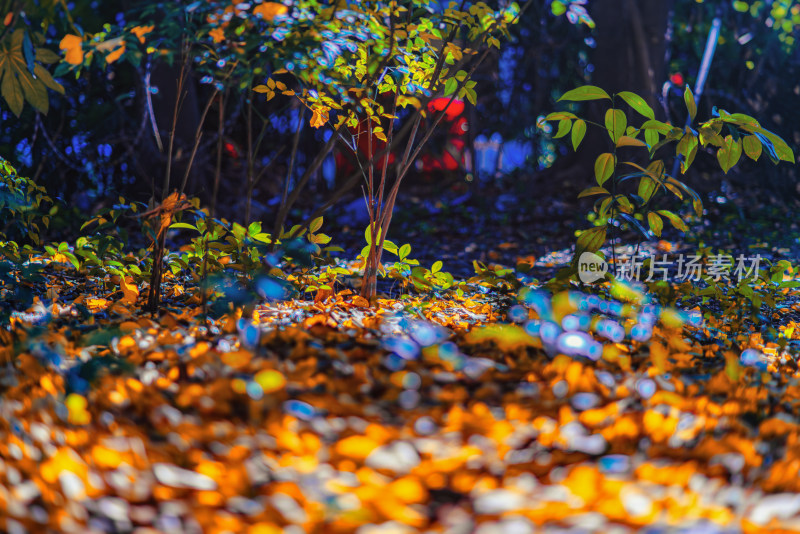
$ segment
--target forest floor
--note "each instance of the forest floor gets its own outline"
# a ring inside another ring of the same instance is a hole
[[[776,306],[763,305],[758,318],[742,319],[734,308],[686,299],[692,310],[656,306],[638,291],[594,285],[591,293],[542,293],[473,284],[464,295],[404,295],[390,284],[374,308],[347,288],[325,301],[291,300],[258,304],[251,319],[232,315],[206,320],[192,286],[167,281],[163,311],[155,316],[142,310],[145,290],[133,305],[97,280],[71,275],[53,265],[36,292],[42,296],[32,308],[15,314],[10,329],[0,329],[5,360],[0,405],[0,493],[6,532],[352,532],[629,532],[650,525],[651,531],[732,532],[800,531],[800,377],[798,365],[800,303],[791,290],[779,291]],[[426,266],[439,259],[458,278],[473,277],[472,260],[509,266],[532,265],[525,282],[546,281],[569,256],[573,228],[584,227],[567,201],[510,211],[518,199],[514,191],[438,203],[408,199],[394,230]],[[797,229],[778,208],[765,207],[755,218],[721,204],[709,209],[711,224],[688,243],[669,235],[647,246],[660,251],[694,250],[708,243],[733,251],[755,251],[772,260],[798,257]],[[593,336],[573,331],[571,357],[558,349],[538,319],[564,325],[564,316],[606,317],[625,330],[620,339],[593,321]],[[354,258],[363,229],[336,236]],[[636,325],[651,325],[645,337],[630,330]],[[577,354],[588,347],[601,347],[589,356]]]

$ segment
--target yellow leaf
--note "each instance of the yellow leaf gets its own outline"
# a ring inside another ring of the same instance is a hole
[[[263,85],[258,85],[254,87],[253,86],[253,91],[259,93],[266,93],[270,91],[268,87],[262,84]]]
[[[275,2],[266,2],[257,6],[253,10],[253,14],[260,15],[267,21],[272,21],[277,16],[286,14],[288,11],[288,7],[282,4]]]
[[[215,28],[209,32],[209,36],[212,38],[215,43],[219,43],[223,41],[224,39],[224,29],[219,27],[218,27],[216,28]]]
[[[135,305],[139,295],[139,289],[137,284],[133,281],[131,277],[122,277],[120,283],[121,289],[123,293],[123,297],[119,300],[125,304]]]
[[[66,54],[65,58],[68,63],[75,65],[82,63],[84,56],[82,48],[82,38],[76,35],[67,34],[61,41],[59,47],[62,50],[66,50]]]
[[[118,60],[125,51],[126,48],[124,44],[121,47],[112,52],[105,57],[107,64],[110,64]]]
[[[327,110],[323,115],[323,112],[319,110],[314,110],[313,116],[310,121],[310,125],[315,128],[320,128],[318,127],[324,126],[327,120]]]
[[[131,29],[131,33],[135,35],[142,44],[145,42],[144,36],[149,33],[154,29],[154,24],[149,26],[137,26]],[[219,41],[214,41],[217,42]]]

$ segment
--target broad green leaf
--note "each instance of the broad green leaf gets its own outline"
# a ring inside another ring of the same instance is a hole
[[[559,138],[564,136],[569,132],[572,125],[572,121],[568,119],[560,119],[557,132],[552,138]]]
[[[572,130],[571,138],[574,150],[577,151],[578,147],[583,139],[586,131],[586,124],[584,120],[577,119],[574,124]]]
[[[558,101],[566,100],[571,101],[582,101],[604,99],[610,99],[610,96],[602,89],[598,87],[590,85],[585,85],[569,91],[560,97]]]
[[[575,258],[579,257],[584,252],[595,252],[599,250],[606,241],[607,225],[595,227],[582,231],[577,240]]]
[[[262,226],[261,222],[256,221],[252,223],[248,226],[247,233],[251,237],[261,233]]]
[[[398,255],[401,261],[402,260],[403,260],[410,254],[411,248],[410,244],[404,244],[399,248]]]
[[[732,136],[730,135],[725,137],[725,143],[717,152],[717,159],[722,169],[726,174],[738,161],[742,152],[742,147],[741,140],[734,140]]]
[[[658,210],[658,214],[667,218],[671,223],[673,227],[683,232],[687,232],[688,228],[683,220],[676,214],[668,210]]]
[[[24,104],[24,98],[21,86],[16,77],[11,70],[10,65],[5,65],[2,83],[0,86],[0,92],[11,110],[18,118],[21,114]]]
[[[647,129],[644,134],[646,143],[647,143],[648,147],[652,147],[659,142],[659,135],[658,131],[651,129]]]
[[[435,261],[431,268],[431,273],[435,274],[436,273],[440,271],[443,265],[442,261]]]
[[[652,178],[648,176],[642,176],[640,180],[638,188],[637,193],[645,202],[649,201],[658,188],[658,183]]]
[[[627,124],[627,120],[623,111],[620,109],[608,109],[605,115],[605,125],[611,139],[615,143],[624,134]]]
[[[323,217],[321,216],[312,221],[309,226],[309,230],[312,234],[313,233],[317,232],[322,226],[323,222]]]
[[[471,88],[466,88],[465,91],[467,101],[473,105],[477,105],[477,95],[475,90]]]
[[[600,207],[598,209],[598,214],[601,218],[607,216],[610,208],[612,207],[613,197],[609,196],[601,201]]]
[[[451,78],[446,81],[444,89],[444,95],[449,96],[453,94],[456,90],[459,82],[455,78]]]
[[[19,81],[26,101],[32,105],[37,110],[46,115],[49,110],[49,100],[45,85],[39,80],[35,80],[31,74],[25,69],[17,71]]]
[[[655,179],[660,181],[663,177],[665,170],[665,166],[663,160],[655,160],[650,163],[647,168],[645,172]]]
[[[746,155],[753,160],[756,161],[758,160],[762,152],[762,145],[758,138],[754,135],[743,136],[743,149]]]
[[[795,163],[795,157],[792,150],[781,137],[763,128],[756,128],[753,133],[759,133],[767,138],[773,143],[773,147],[778,158],[778,159],[792,163]]]
[[[398,251],[398,249],[397,245],[393,242],[385,239],[383,242],[383,249],[391,253],[396,255]]]
[[[647,215],[647,218],[650,229],[657,237],[660,237],[662,232],[663,226],[663,221],[660,216],[653,212],[649,212]]]
[[[46,64],[51,64],[59,62],[60,58],[55,52],[46,48],[36,48],[36,61]]]
[[[654,119],[654,111],[643,98],[636,94],[628,91],[619,92],[617,96],[621,97],[629,106],[642,115],[649,119]]]
[[[683,174],[691,165],[696,155],[698,148],[698,139],[687,127],[687,132],[680,140],[676,148],[676,154],[683,156],[681,163],[681,173]]]
[[[34,67],[34,73],[37,78],[43,82],[45,86],[63,95],[65,94],[65,90],[63,86],[54,80],[51,74],[40,64],[36,64]]]
[[[315,244],[327,244],[331,241],[331,237],[324,234],[321,233],[317,234],[309,234],[309,241]]]
[[[609,195],[610,193],[605,188],[597,186],[593,186],[584,190],[579,194],[577,198],[582,198],[590,196],[602,194]]]
[[[610,153],[604,153],[597,157],[594,168],[596,179],[599,186],[602,186],[605,181],[613,174],[616,163],[616,159],[614,155]]]
[[[706,126],[701,126],[699,130],[700,138],[701,143],[705,146],[708,142],[717,147],[723,146],[724,140],[720,134],[713,128]]]
[[[695,119],[697,111],[696,103],[690,87],[687,84],[684,94],[684,100],[689,114],[692,121]]]

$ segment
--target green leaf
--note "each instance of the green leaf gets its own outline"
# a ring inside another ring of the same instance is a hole
[[[475,90],[471,88],[466,88],[465,92],[467,99],[467,101],[471,103],[472,105],[476,105],[477,101],[477,95]]]
[[[782,138],[772,132],[760,127],[753,129],[754,133],[759,133],[763,135],[773,143],[773,147],[778,158],[778,159],[792,163],[795,163],[795,157],[792,150]]]
[[[177,222],[172,224],[171,224],[169,228],[172,229],[189,229],[197,231],[199,230],[194,226],[187,223]]]
[[[365,241],[369,244],[367,245],[372,245],[373,243],[372,234],[371,236],[372,230],[372,225],[370,224],[369,223],[365,229]],[[381,231],[380,227],[377,227],[376,230],[377,236],[377,240],[379,240],[380,239]]]
[[[762,145],[759,139],[754,135],[748,135],[743,137],[743,149],[746,155],[753,160],[756,161],[758,160],[762,152]]]
[[[400,259],[400,260],[404,260],[410,253],[411,252],[411,248],[410,244],[404,244],[399,248],[398,255]]]
[[[586,124],[584,120],[579,119],[575,121],[575,122],[572,128],[571,138],[574,150],[577,151],[578,147],[583,139],[585,135],[586,129]]]
[[[648,130],[653,130],[665,135],[676,129],[681,130],[673,126],[657,120],[648,120],[642,124],[641,129]]]
[[[655,212],[650,212],[647,214],[647,218],[650,229],[657,237],[660,237],[662,232],[663,226],[663,220]]]
[[[563,119],[559,121],[557,133],[552,138],[559,138],[564,136],[569,132],[572,125],[572,121],[568,119]]]
[[[650,200],[655,193],[658,188],[658,184],[655,180],[648,176],[642,176],[639,183],[637,194],[646,202]]]
[[[687,129],[687,133],[680,140],[676,148],[677,154],[683,155],[683,159],[681,162],[681,173],[685,173],[686,171],[691,165],[696,155],[699,145],[697,137]]]
[[[54,80],[52,76],[42,65],[36,64],[34,67],[34,73],[36,77],[43,82],[45,86],[63,95],[65,94],[65,90],[63,86]]]
[[[36,61],[46,64],[52,64],[60,62],[60,57],[54,52],[46,48],[36,48]]]
[[[647,129],[644,134],[646,142],[649,148],[651,148],[658,143],[659,139],[659,135],[658,131],[651,129]]]
[[[602,186],[605,181],[613,174],[616,163],[616,157],[610,153],[603,153],[598,156],[594,165],[595,174],[598,185]]]
[[[315,233],[322,227],[323,221],[323,217],[321,216],[312,221],[309,226],[309,230],[311,233]]]
[[[649,119],[654,119],[654,111],[643,98],[636,94],[628,91],[624,91],[617,94],[621,98],[633,109],[642,115]]]
[[[558,101],[566,100],[571,101],[582,101],[604,99],[611,99],[609,95],[602,89],[598,87],[590,85],[585,85],[569,91],[560,97]]]
[[[446,81],[444,89],[444,96],[449,96],[453,94],[456,90],[458,86],[458,82],[455,78],[451,78]]]
[[[31,74],[26,69],[18,70],[19,81],[26,101],[39,111],[46,115],[49,110],[49,100],[45,86],[40,80],[35,80]]]
[[[383,249],[387,251],[396,255],[398,251],[398,249],[397,245],[393,242],[389,240],[384,240],[383,245]]]
[[[584,252],[595,252],[600,249],[605,242],[607,230],[607,225],[595,227],[583,231],[577,240],[575,258],[579,257]]]
[[[248,227],[247,232],[247,234],[252,237],[260,233],[261,233],[262,226],[261,222],[256,222],[251,223]]]
[[[708,126],[702,126],[699,128],[700,140],[704,147],[707,143],[711,143],[712,145],[720,147],[724,144],[724,140],[720,134],[713,128]]]
[[[608,110],[605,115],[605,125],[611,139],[615,143],[624,134],[627,124],[626,116],[622,110],[612,108]]]
[[[584,190],[579,194],[577,198],[584,198],[590,196],[602,194],[610,195],[609,191],[602,187],[594,186],[595,187],[590,187]]]
[[[331,237],[321,233],[319,234],[309,234],[308,238],[311,243],[318,244],[326,244],[331,241]]]
[[[0,93],[15,116],[19,117],[22,111],[24,104],[24,98],[21,85],[11,70],[10,65],[5,65],[3,79],[0,85]]]
[[[443,265],[442,261],[435,261],[431,268],[431,273],[435,274],[436,273],[440,271]]]
[[[572,113],[559,111],[560,112],[553,112],[547,115],[541,122],[565,119],[577,119],[576,115]]]
[[[690,87],[687,84],[684,94],[684,100],[689,114],[692,121],[695,119],[697,111],[696,103]]]
[[[734,140],[732,136],[730,135],[725,137],[725,143],[717,152],[717,159],[722,169],[726,174],[738,161],[742,152],[742,147],[741,140]]]
[[[687,232],[688,228],[683,220],[676,214],[668,210],[658,210],[657,213],[667,218],[671,223],[673,227],[683,232]]]

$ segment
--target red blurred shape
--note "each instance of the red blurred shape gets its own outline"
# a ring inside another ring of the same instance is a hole
[[[448,97],[438,97],[430,101],[428,105],[428,110],[431,112],[437,112],[441,111],[447,107],[444,118],[448,121],[454,121],[464,110],[464,102],[459,100],[453,100],[448,107],[448,103],[451,99]]]

